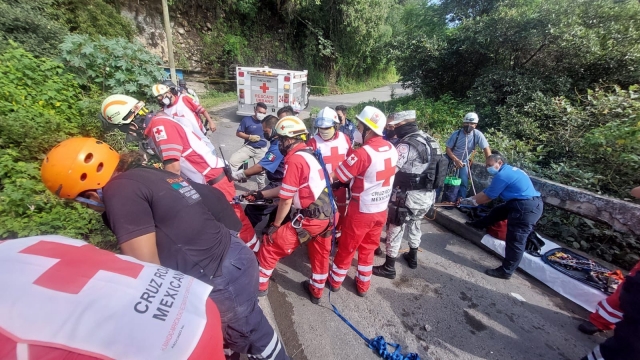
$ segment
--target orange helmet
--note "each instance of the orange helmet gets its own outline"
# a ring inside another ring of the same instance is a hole
[[[41,178],[45,186],[60,198],[74,199],[84,191],[99,189],[105,186],[113,174],[120,159],[119,154],[107,144],[94,138],[71,138],[60,143],[50,150],[43,162],[41,169]]]

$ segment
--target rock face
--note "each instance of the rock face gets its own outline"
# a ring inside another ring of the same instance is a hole
[[[168,54],[165,35],[161,2],[149,0],[129,0],[121,2],[121,14],[134,22],[138,32],[136,39],[142,43],[149,51],[161,57],[164,63],[168,66]],[[177,12],[171,12],[172,8],[170,7],[170,17],[173,37],[174,55],[176,67],[193,71],[203,71],[203,65],[201,61],[202,40],[195,28],[185,19],[181,18]],[[200,31],[211,32],[211,26],[209,22]]]

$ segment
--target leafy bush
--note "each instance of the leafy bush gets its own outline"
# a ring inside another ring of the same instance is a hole
[[[66,27],[54,20],[57,16],[53,6],[55,0],[0,0],[0,44],[0,50],[4,48],[10,47],[8,41],[11,40],[21,45],[28,51],[38,56],[44,56],[53,57],[58,54],[58,46],[68,32]]]
[[[123,93],[142,99],[146,99],[150,93],[151,86],[163,78],[164,73],[161,67],[162,63],[160,58],[150,53],[138,42],[133,43],[121,38],[109,39],[99,36],[94,40],[86,35],[68,35],[60,46],[61,54],[61,59],[67,70],[76,75],[77,82],[87,90],[97,90],[107,93]]]
[[[0,86],[4,89],[0,101],[0,238],[46,234],[60,234],[89,240],[112,239],[106,233],[97,214],[76,204],[62,202],[47,191],[40,179],[39,169],[45,153],[57,143],[71,136],[100,136],[101,131],[95,117],[100,101],[84,97],[72,75],[65,73],[62,64],[44,58],[36,59],[33,54],[14,46],[0,53]]]
[[[132,22],[120,15],[118,11],[102,0],[54,0],[61,18],[61,23],[67,26],[70,32],[75,33],[86,34],[95,38],[99,36],[110,38],[120,37],[132,40],[135,33],[135,29]]]

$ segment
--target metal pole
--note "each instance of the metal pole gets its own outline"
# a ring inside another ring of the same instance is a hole
[[[173,50],[172,35],[169,16],[168,5],[167,0],[162,0],[162,4],[164,21],[165,32],[167,40],[168,58],[169,59],[170,75],[171,79],[174,84],[177,84],[177,78],[175,68],[174,55]]]

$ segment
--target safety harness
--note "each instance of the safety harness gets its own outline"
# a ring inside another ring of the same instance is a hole
[[[421,132],[417,132],[406,136],[400,140],[399,144],[407,144],[415,148],[418,152],[420,160],[423,164],[428,164],[425,170],[419,174],[409,173],[400,171],[395,175],[394,184],[394,188],[398,187],[403,191],[421,190],[423,189],[429,191],[436,189],[443,184],[446,173],[448,162],[441,150],[438,142],[433,138],[425,135]],[[419,151],[424,148],[426,151]]]

